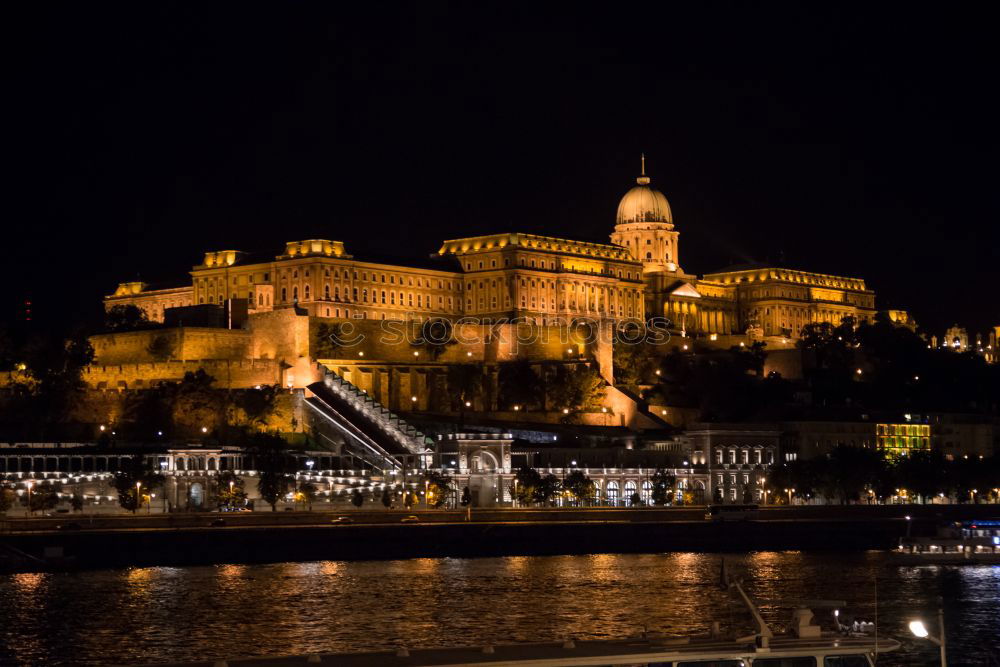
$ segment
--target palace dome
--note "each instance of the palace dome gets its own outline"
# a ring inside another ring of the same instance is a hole
[[[672,224],[672,214],[668,201],[661,191],[649,187],[650,179],[644,173],[643,168],[643,174],[637,178],[637,185],[629,190],[620,201],[617,211],[616,224],[643,223],[665,223]]]

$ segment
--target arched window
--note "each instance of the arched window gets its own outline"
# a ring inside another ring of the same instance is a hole
[[[295,286],[292,293],[293,301],[298,301],[298,288],[299,287]]]
[[[651,482],[647,480],[642,483],[641,491],[641,495],[642,503],[647,506],[652,505],[652,494],[653,486]]]
[[[309,285],[305,285],[304,290],[304,296],[306,301],[310,300],[310,287]]]
[[[632,499],[633,495],[637,492],[637,487],[636,482],[630,480],[625,483],[624,490],[624,500],[627,506],[632,506]]]
[[[617,481],[608,481],[606,488],[606,496],[608,505],[613,506],[617,506],[619,501],[619,486]]]
[[[652,255],[651,252],[647,252],[646,255],[646,259],[652,259]]]

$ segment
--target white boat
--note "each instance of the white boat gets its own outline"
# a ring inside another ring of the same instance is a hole
[[[896,562],[910,564],[1000,564],[1000,520],[981,520],[948,523],[938,527],[937,535],[930,537],[901,537],[899,547],[891,553]]]

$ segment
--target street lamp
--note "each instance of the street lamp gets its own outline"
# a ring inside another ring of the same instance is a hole
[[[909,538],[911,534],[911,527],[912,523],[910,514],[905,516],[906,524],[906,537]]]
[[[33,485],[33,481],[29,481],[26,483],[27,493],[27,503],[28,511],[29,515],[33,515],[31,504],[31,493]]]
[[[785,489],[785,490],[788,495],[788,505],[791,506],[792,504],[792,495],[795,491],[794,487],[789,489]]]
[[[141,498],[140,493],[141,482],[136,482],[136,493],[137,491],[136,500],[136,504],[133,510],[133,514],[136,514],[138,508],[141,502]]]
[[[936,637],[930,634],[922,620],[914,620],[909,623],[909,628],[912,634],[919,638],[926,639],[939,646],[940,662],[941,667],[947,667],[946,646],[946,641],[944,629],[944,621],[943,608],[938,608],[938,631],[940,636]]]

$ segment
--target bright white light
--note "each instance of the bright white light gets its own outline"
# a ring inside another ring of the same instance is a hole
[[[908,521],[912,520],[910,515],[906,515],[905,518]]]
[[[916,636],[920,638],[924,638],[928,637],[929,633],[922,621],[916,620],[909,623],[909,628],[912,633]]]

